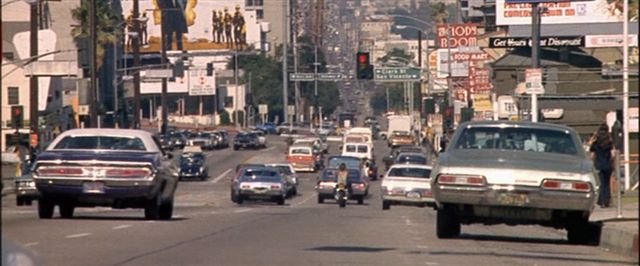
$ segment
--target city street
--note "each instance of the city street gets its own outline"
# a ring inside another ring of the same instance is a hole
[[[260,151],[223,149],[207,152],[210,176],[207,181],[181,181],[178,187],[173,220],[167,221],[145,221],[142,210],[113,210],[106,208],[88,209],[78,208],[73,219],[62,219],[56,214],[52,220],[39,220],[36,205],[16,208],[14,194],[2,197],[2,227],[3,237],[34,252],[47,265],[471,265],[631,265],[635,263],[629,258],[616,255],[596,246],[584,246],[567,244],[565,231],[535,226],[463,226],[461,238],[449,240],[437,239],[435,231],[436,212],[432,209],[396,206],[387,211],[382,211],[379,190],[380,181],[371,181],[369,197],[362,206],[352,202],[345,208],[339,208],[332,199],[322,204],[317,203],[314,187],[317,174],[299,174],[300,179],[299,195],[287,200],[283,207],[273,203],[253,202],[238,205],[230,202],[229,185],[236,165],[243,162],[271,162],[284,159],[285,138],[269,136],[269,147]],[[382,165],[381,158],[389,152],[383,141],[378,141],[375,148],[378,165]],[[335,154],[339,143],[332,142],[331,153]]]

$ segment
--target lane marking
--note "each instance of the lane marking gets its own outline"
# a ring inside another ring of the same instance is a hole
[[[65,236],[65,238],[72,239],[72,238],[76,238],[85,237],[91,235],[91,233],[79,233],[81,234],[77,234],[69,235]]]
[[[250,208],[248,209],[240,209],[232,211],[235,213],[240,213],[252,211],[254,209],[250,209]]]
[[[122,224],[124,225],[119,225],[112,228],[114,230],[118,230],[130,227],[132,226],[128,224]]]
[[[224,172],[211,181],[209,182],[212,183],[216,183],[218,182],[227,176],[232,170],[232,168],[230,168],[228,169]]]
[[[420,249],[428,249],[428,246],[424,245],[417,245],[416,247]]]
[[[24,243],[24,247],[28,247],[37,245],[40,243],[38,242],[30,242],[25,244]]]
[[[312,194],[311,195],[302,201],[294,204],[292,207],[297,207],[305,203],[317,195]]]

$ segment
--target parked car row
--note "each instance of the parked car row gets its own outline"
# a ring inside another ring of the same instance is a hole
[[[160,142],[162,150],[172,151],[175,149],[182,149],[186,146],[198,146],[205,150],[221,149],[229,147],[229,136],[227,132],[223,130],[207,131],[200,131],[184,130],[180,131],[176,130],[171,130],[166,135],[158,134],[156,136]]]

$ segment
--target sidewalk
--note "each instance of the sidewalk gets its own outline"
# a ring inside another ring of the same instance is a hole
[[[639,228],[639,213],[638,190],[634,191],[627,191],[622,196],[622,217],[617,219],[618,209],[616,204],[608,208],[604,208],[596,207],[589,220],[601,224],[600,246],[613,252],[632,257],[638,260],[639,256],[638,234]],[[617,204],[617,194],[613,193],[613,202]]]

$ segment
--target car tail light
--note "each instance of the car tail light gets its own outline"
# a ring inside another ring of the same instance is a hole
[[[371,176],[373,174],[373,170],[371,169],[368,170],[368,175]]]
[[[241,188],[245,189],[249,189],[250,187],[250,185],[243,184],[242,186],[241,184]]]
[[[281,188],[279,185],[272,185],[269,187],[273,190],[277,190]]]
[[[430,190],[426,190],[422,192],[422,196],[428,197],[432,197],[433,195],[431,191]]]
[[[479,176],[449,175],[440,175],[437,180],[439,184],[444,184],[463,185],[482,186],[486,184],[485,179],[483,176]]]
[[[352,188],[360,189],[364,189],[365,188],[365,184],[359,183],[361,184],[352,184]]]
[[[36,171],[37,174],[45,176],[80,176],[84,174],[84,172],[82,168],[63,167],[48,167],[44,168],[38,168]]]
[[[555,180],[544,180],[542,184],[542,188],[549,190],[559,190],[574,191],[587,192],[591,190],[591,185],[587,182],[577,181]]]
[[[147,169],[131,169],[121,168],[119,169],[110,169],[106,170],[105,175],[106,177],[125,178],[143,178],[149,176],[151,172]]]

